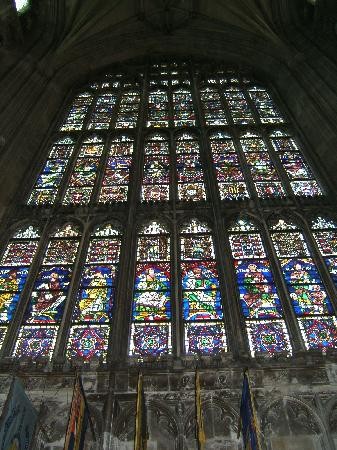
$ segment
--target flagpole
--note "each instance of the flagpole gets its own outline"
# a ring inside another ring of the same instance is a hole
[[[138,374],[137,393],[136,409],[135,422],[135,431],[134,446],[134,450],[146,450],[147,446],[147,438],[148,440],[147,432],[144,428],[144,423],[146,428],[146,416],[143,416],[146,414],[145,403],[143,388],[143,376],[140,370]]]
[[[246,375],[250,393],[251,395],[251,404],[253,416],[253,419],[256,431],[258,450],[262,450],[260,439],[260,428],[256,410],[255,405],[255,401],[253,392],[251,388],[251,384],[250,381],[248,368],[244,369],[244,375]]]

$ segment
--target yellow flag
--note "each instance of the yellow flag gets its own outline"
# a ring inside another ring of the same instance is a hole
[[[145,397],[143,387],[143,377],[140,372],[138,378],[137,395],[136,414],[135,427],[135,431],[134,450],[147,450],[147,441],[148,437],[147,432],[147,421],[146,412]]]
[[[195,377],[195,384],[196,406],[196,411],[197,427],[197,431],[198,449],[200,450],[204,450],[206,439],[203,420],[202,409],[201,393],[200,382],[199,372],[197,369]]]

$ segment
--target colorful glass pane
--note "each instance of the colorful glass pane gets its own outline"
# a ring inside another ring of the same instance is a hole
[[[337,322],[335,317],[320,317],[318,318],[314,317],[312,318],[302,318],[298,319],[303,338],[306,344],[307,349],[319,349],[325,351],[329,348],[337,348]]]
[[[95,105],[88,122],[87,129],[108,129],[110,124],[115,105],[118,97],[114,94],[106,92],[98,97],[96,101]]]
[[[30,327],[26,326],[21,328],[14,350],[13,354],[17,357],[21,358],[25,357],[29,357],[33,359],[38,358],[51,358],[55,345],[57,333],[57,327],[53,326],[45,327],[38,327],[34,326]]]
[[[254,103],[258,113],[261,121],[263,124],[268,123],[280,123],[284,122],[284,121],[272,100],[270,95],[265,89],[255,86],[249,88],[248,92],[251,98]]]
[[[267,321],[263,320],[257,322],[247,321],[246,324],[250,348],[252,356],[255,356],[256,352],[268,353],[272,355],[279,352],[291,353],[291,349],[287,330],[284,321]]]
[[[233,200],[241,198],[249,198],[249,195],[240,163],[234,144],[230,137],[224,133],[219,132],[211,134],[210,139],[213,162],[216,174],[220,196],[221,200]]]
[[[93,100],[93,96],[88,92],[84,92],[75,97],[75,99],[63,124],[60,129],[62,131],[77,131],[82,129],[84,124],[85,119],[90,106],[91,106]]]
[[[156,91],[150,92],[149,97],[147,127],[168,127],[169,123],[169,111],[168,96],[165,91],[158,90]]]
[[[207,87],[200,91],[200,96],[204,114],[206,125],[214,126],[215,125],[226,125],[227,123],[226,117],[221,103],[220,96],[216,88]]]
[[[109,326],[91,325],[78,325],[71,327],[70,335],[67,350],[67,354],[68,358],[78,358],[88,362],[93,358],[101,358],[105,361],[108,347],[109,333]]]
[[[132,329],[130,343],[130,355],[143,357],[150,356],[154,357],[171,353],[171,325],[166,323],[161,324],[136,323],[132,325]]]
[[[313,234],[319,249],[327,266],[333,281],[337,286],[337,258],[332,256],[337,256],[337,225],[335,222],[324,217],[318,216],[312,223]]]
[[[113,140],[109,153],[103,177],[101,191],[100,190],[99,202],[108,203],[126,201],[127,197],[130,172],[132,162],[133,146],[133,141],[129,136],[123,135]]]
[[[226,345],[226,337],[224,323],[214,323],[210,322],[204,323],[197,323],[193,322],[185,324],[185,348],[187,354],[199,354],[210,355],[225,351],[227,350]]]
[[[250,124],[254,123],[254,118],[250,107],[245,97],[243,90],[236,87],[230,87],[224,91],[224,97],[227,103],[234,123],[237,124]]]
[[[182,88],[174,91],[173,94],[173,99],[174,125],[175,127],[194,126],[196,122],[195,119],[195,113],[193,103],[192,95],[190,91]]]
[[[138,92],[131,91],[123,93],[122,98],[120,104],[116,122],[116,128],[132,128],[136,127],[138,117],[140,98],[140,96]]]

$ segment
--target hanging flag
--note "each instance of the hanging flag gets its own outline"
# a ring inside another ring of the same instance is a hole
[[[0,450],[7,450],[13,449],[18,450],[25,450],[29,449],[32,443],[37,422],[37,413],[31,402],[27,396],[21,383],[17,378],[14,378],[11,385],[9,393],[6,400],[0,420]]]
[[[143,386],[143,376],[140,372],[138,376],[137,395],[136,413],[135,426],[135,437],[134,450],[146,450],[147,448],[148,433],[147,424],[147,415],[145,397]]]
[[[80,377],[76,376],[68,423],[65,439],[64,450],[83,450],[84,446],[84,441],[88,425],[90,424],[91,429],[94,440],[95,440],[95,436],[86,400],[85,395]]]
[[[195,376],[195,387],[196,409],[196,414],[197,432],[198,450],[204,450],[206,439],[204,428],[204,425],[202,411],[202,405],[201,394],[200,379],[199,372],[197,369]]]
[[[250,388],[249,378],[247,369],[244,373],[242,392],[241,400],[240,413],[239,425],[238,432],[238,437],[240,436],[240,432],[242,432],[244,447],[247,450],[261,450],[261,447],[259,437],[259,429],[257,417],[254,405],[254,401],[252,392]]]

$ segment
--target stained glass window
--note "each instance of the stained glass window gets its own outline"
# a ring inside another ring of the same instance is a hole
[[[321,254],[327,266],[334,284],[337,286],[337,223],[330,219],[322,216],[318,216],[312,221],[311,225],[313,232],[313,234]]]
[[[166,91],[162,90],[158,90],[150,92],[149,97],[148,115],[147,126],[150,127],[169,127],[169,110],[168,95]]]
[[[269,153],[266,145],[262,138],[256,133],[247,132],[243,135],[240,140],[247,164],[249,168],[258,196],[263,198],[272,197],[281,197],[286,195],[278,173]]]
[[[261,235],[255,224],[247,219],[240,218],[229,230],[229,236],[237,283],[242,313],[245,321],[251,353],[254,357],[256,352],[266,352],[273,354],[280,352],[291,352],[290,342],[285,323],[280,299],[275,284],[269,260],[266,254]]]
[[[78,228],[71,224],[66,224],[55,231],[50,238],[30,296],[29,302],[26,310],[24,316],[23,324],[21,328],[14,352],[15,356],[28,356],[32,357],[41,356],[46,356],[50,357],[55,343],[57,331],[63,315],[64,310],[75,263],[79,244],[79,232]]]
[[[0,347],[6,334],[7,326],[12,320],[18,304],[21,294],[26,283],[30,267],[37,252],[40,236],[40,232],[38,228],[31,225],[17,231],[9,241],[0,260],[0,324],[4,326],[0,326]]]
[[[113,139],[108,153],[108,157],[105,168],[99,198],[99,202],[104,203],[123,202],[127,201],[128,188],[134,143],[132,138],[127,135],[122,135]]]
[[[60,129],[62,131],[78,131],[83,129],[86,116],[91,105],[93,101],[93,95],[88,92],[84,92],[77,95],[74,100],[67,115],[65,120]]]
[[[221,200],[234,200],[242,198],[250,198],[237,151],[231,138],[227,133],[220,131],[210,133],[210,142],[212,154],[220,196]]]
[[[123,93],[121,100],[116,122],[116,128],[132,128],[136,127],[138,117],[140,98],[140,94],[136,91],[129,91]]]
[[[288,133],[281,131],[274,131],[271,135],[271,142],[279,158],[290,181],[291,187],[295,195],[304,196],[308,197],[313,196],[322,195],[321,189],[313,174],[304,159],[295,141]]]
[[[310,252],[302,232],[298,228],[293,222],[282,219],[275,219],[271,225],[271,235],[275,250],[278,257],[291,301],[301,329],[304,341],[308,349],[319,349],[326,350],[327,347],[335,347],[337,342],[337,330],[335,329],[330,336],[327,333],[330,328],[332,331],[335,318],[329,316],[333,316],[333,310],[331,302],[322,281],[317,267]]]
[[[174,122],[174,126],[177,127],[194,126],[196,122],[195,119],[195,113],[191,91],[187,89],[183,88],[178,88],[173,93],[173,100]]]
[[[142,201],[162,201],[169,200],[170,194],[170,158],[168,141],[165,135],[159,134],[153,134],[147,138],[144,150],[144,166],[142,188],[141,197]]]
[[[70,178],[67,189],[64,196],[63,204],[68,205],[70,204],[75,205],[79,205],[88,204],[90,201],[99,168],[101,156],[104,148],[104,142],[102,137],[94,135],[90,137],[85,138],[80,148],[80,151],[74,165]]]
[[[91,238],[84,268],[82,272],[77,302],[73,313],[72,324],[68,345],[68,357],[77,357],[88,361],[93,357],[100,357],[105,360],[107,351],[111,320],[113,316],[114,302],[121,241],[121,234],[119,228],[112,224],[107,224],[96,229],[93,233]]]
[[[184,201],[198,201],[206,199],[203,170],[199,152],[199,145],[198,141],[194,135],[187,133],[183,133],[176,138],[176,162],[178,186],[178,199]]]
[[[200,96],[204,114],[205,120],[206,125],[211,125],[209,126],[218,125],[226,125],[227,123],[226,117],[221,103],[220,96],[216,88],[210,87],[206,87],[200,90]]]
[[[88,122],[87,129],[108,129],[109,127],[117,100],[117,94],[110,92],[105,92],[99,96],[96,100],[95,105],[92,112]]]
[[[246,124],[250,124],[254,123],[254,118],[250,107],[247,101],[243,90],[235,86],[228,86],[224,91],[224,97],[228,105],[231,115],[233,122],[240,125]]]
[[[54,203],[58,192],[59,187],[62,183],[65,171],[68,166],[69,162],[74,150],[74,140],[69,137],[64,137],[54,142],[49,152],[48,158],[35,184],[27,204],[34,205],[49,205]]]
[[[267,90],[262,87],[256,86],[251,86],[248,90],[249,95],[256,107],[260,120],[263,124],[274,123],[280,123],[285,122],[275,105],[270,95]]]
[[[137,259],[133,298],[132,323],[130,346],[130,355],[143,356],[156,356],[171,353],[171,285],[170,262],[170,236],[167,228],[157,222],[152,222],[142,228],[138,235],[137,248]]]
[[[182,226],[180,238],[181,261],[182,304],[185,333],[185,349],[187,353],[211,355],[226,350],[226,336],[223,318],[222,302],[219,287],[219,280],[214,251],[213,237],[208,226],[198,220],[194,219]]]

